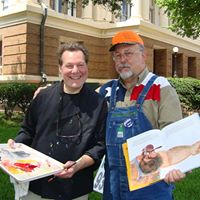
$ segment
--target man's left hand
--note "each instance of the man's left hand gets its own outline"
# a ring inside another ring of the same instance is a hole
[[[166,175],[164,179],[164,181],[168,183],[172,183],[182,180],[184,178],[185,178],[186,175],[179,170],[174,170],[176,169],[172,170],[168,173]]]

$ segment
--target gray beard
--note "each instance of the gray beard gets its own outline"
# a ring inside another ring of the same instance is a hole
[[[122,79],[124,80],[129,78],[134,75],[132,71],[127,71],[129,72],[124,72],[119,74]]]

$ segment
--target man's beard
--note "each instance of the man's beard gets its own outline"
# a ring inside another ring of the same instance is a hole
[[[125,80],[133,76],[134,74],[131,70],[130,71],[121,73],[119,74],[122,79]]]
[[[118,72],[120,76],[122,79],[123,80],[125,80],[133,76],[134,74],[131,70],[131,66],[129,64],[125,63],[123,64],[121,64],[117,67],[121,68],[121,70],[124,68],[129,68],[129,71],[125,71],[120,73],[118,70]]]

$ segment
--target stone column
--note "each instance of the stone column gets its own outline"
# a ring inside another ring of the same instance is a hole
[[[169,20],[166,14],[164,14],[164,9],[160,9],[160,26],[163,27],[168,27],[168,20]]]
[[[95,5],[93,8],[93,19],[96,21],[108,21],[108,22],[112,21],[112,13],[107,9],[103,6],[99,5]]]
[[[93,6],[91,1],[89,1],[89,3],[86,7],[82,9],[82,18],[85,19],[92,19],[93,13]]]
[[[142,1],[140,0],[133,0],[132,3],[133,5],[131,9],[131,18],[142,18]]]
[[[55,11],[60,12],[62,11],[59,9],[61,9],[60,6],[60,0],[55,0]]]
[[[3,3],[4,2],[0,1],[0,11],[3,11]]]
[[[21,3],[38,3],[38,1],[36,0],[17,0]]]
[[[48,7],[50,7],[50,0],[43,0],[42,2]]]
[[[145,21],[149,21],[149,11],[150,7],[149,0],[141,0],[142,8],[142,17]]]

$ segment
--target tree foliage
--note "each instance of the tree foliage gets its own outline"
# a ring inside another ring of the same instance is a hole
[[[171,21],[171,24],[169,28],[174,32],[183,37],[187,36],[192,38],[195,39],[200,36],[200,0],[155,0],[155,2],[160,8],[164,8],[164,9],[168,16]]]

